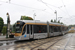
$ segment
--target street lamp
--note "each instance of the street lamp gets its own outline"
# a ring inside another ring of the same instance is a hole
[[[35,20],[36,13],[34,11],[36,10],[33,10],[34,14],[33,15],[33,19]]]
[[[6,38],[8,38],[8,34],[11,32],[9,32],[10,26],[10,22],[9,13],[6,13],[7,17],[7,31]]]
[[[33,15],[35,21],[35,19],[36,14],[35,13]]]
[[[56,14],[56,23],[57,21],[57,12],[56,9],[54,13]]]

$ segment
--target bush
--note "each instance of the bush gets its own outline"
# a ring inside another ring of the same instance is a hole
[[[0,16],[0,33],[1,33],[4,23],[2,18]]]
[[[7,32],[7,27],[5,26],[3,26],[2,32],[4,36]]]

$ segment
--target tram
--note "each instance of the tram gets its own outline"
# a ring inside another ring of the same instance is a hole
[[[64,35],[67,31],[67,26],[63,25],[64,24],[54,23],[44,22],[31,20],[18,20],[16,23],[16,25],[15,30],[16,28],[15,32],[14,36],[16,36],[14,38],[18,40],[23,40],[34,39],[38,39],[45,38],[53,36]]]

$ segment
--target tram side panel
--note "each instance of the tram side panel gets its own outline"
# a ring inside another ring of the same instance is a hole
[[[58,26],[54,26],[54,36],[60,35],[59,34],[57,27]]]
[[[47,26],[45,25],[35,25],[33,26],[34,28],[34,39],[46,38],[47,36]]]
[[[50,36],[54,36],[61,35],[61,26],[49,26],[50,30],[49,33],[50,31]]]
[[[53,26],[49,26],[50,37],[53,36],[54,36],[54,27]]]

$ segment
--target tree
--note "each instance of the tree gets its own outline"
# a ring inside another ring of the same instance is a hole
[[[34,20],[30,17],[26,16],[21,16],[21,19],[19,20]]]
[[[4,23],[2,18],[0,16],[0,33],[1,33]]]
[[[7,32],[7,27],[5,26],[3,26],[2,32],[4,36]]]
[[[57,22],[60,23],[60,21]]]
[[[63,24],[62,21],[61,24]]]
[[[53,22],[52,18],[51,21],[52,22]]]

